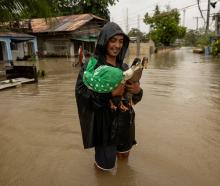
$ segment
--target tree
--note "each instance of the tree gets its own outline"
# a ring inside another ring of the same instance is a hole
[[[212,54],[215,56],[219,54],[220,52],[220,39],[218,39],[212,43]]]
[[[142,38],[143,34],[140,30],[136,28],[133,28],[129,31],[128,36],[131,37],[135,37],[140,36],[138,37]]]
[[[196,46],[197,44],[198,39],[200,35],[198,31],[196,30],[188,30],[185,35],[184,39],[185,41],[185,45],[188,46]]]
[[[204,33],[204,31],[200,31],[199,33],[199,37],[197,39],[197,43],[196,41],[197,46],[202,47],[207,46],[211,44],[211,38],[216,34],[212,31],[210,31],[206,32],[206,29]]]
[[[186,32],[186,28],[181,26],[179,26],[180,19],[180,15],[178,11],[176,9],[172,9],[172,10],[167,9],[167,11],[161,12],[160,12],[158,4],[155,8],[154,14],[153,16],[149,16],[148,13],[145,14],[144,21],[145,24],[149,24],[151,29],[150,33],[150,36],[154,42],[158,45],[162,44],[166,46],[170,46],[173,42],[174,43],[177,38],[183,38]]]
[[[186,47],[187,46],[193,46],[202,47],[207,46],[211,44],[211,37],[212,39],[215,35],[216,34],[212,31],[209,31],[207,34],[205,28],[201,28],[197,30],[188,30],[185,35],[184,39]]]
[[[66,15],[86,13],[91,13],[101,17],[108,20],[110,19],[110,13],[108,9],[108,5],[113,5],[120,0],[0,0],[0,21],[1,23],[11,21],[17,21],[22,19],[39,18],[46,18],[59,15]]]
[[[139,36],[140,41],[143,42],[147,42],[149,39],[148,34],[142,32],[137,28],[131,28],[131,29],[128,34],[129,37],[135,37]]]
[[[91,13],[98,16],[103,18],[107,20],[110,20],[110,13],[108,9],[109,4],[110,5],[113,5],[120,0],[59,0],[58,3],[58,8],[62,16],[63,15],[77,14],[86,13]]]

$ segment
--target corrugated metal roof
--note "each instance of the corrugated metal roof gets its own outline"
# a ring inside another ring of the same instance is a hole
[[[13,37],[20,38],[34,38],[36,37],[28,34],[23,33],[11,32],[0,32],[0,37],[11,37],[15,38]]]
[[[41,18],[39,19],[32,19],[31,22],[32,32],[34,33],[53,32],[69,31],[73,31],[79,28],[85,24],[86,23],[93,19],[96,19],[104,21],[105,20],[92,14],[80,14],[78,15],[62,16],[54,18],[49,19],[51,20],[46,21],[46,20]]]

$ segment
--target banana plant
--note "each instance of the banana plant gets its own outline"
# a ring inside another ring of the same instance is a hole
[[[56,7],[55,9],[56,4],[54,2],[56,1],[50,0],[0,0],[0,22],[13,21],[17,21],[17,20],[34,18],[38,17],[42,17],[47,18],[53,16],[54,12],[55,14]]]

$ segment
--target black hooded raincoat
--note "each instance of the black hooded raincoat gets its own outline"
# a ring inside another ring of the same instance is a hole
[[[90,148],[96,146],[114,145],[118,145],[122,143],[128,143],[135,144],[135,137],[134,118],[135,114],[133,109],[131,106],[128,111],[124,112],[119,110],[113,111],[110,107],[109,102],[111,98],[111,93],[97,93],[87,88],[82,79],[85,68],[86,70],[87,62],[81,69],[78,76],[75,88],[75,95],[78,109],[78,113],[80,121],[81,128],[84,148]],[[127,67],[123,62],[129,43],[129,39],[127,35],[125,35],[119,26],[114,23],[110,22],[105,25],[100,33],[97,43],[94,57],[98,60],[96,68],[101,65],[110,65],[105,62],[106,56],[106,48],[108,40],[115,35],[120,34],[124,35],[124,40],[123,47],[117,57],[117,67],[125,71]],[[142,95],[143,91],[141,90],[139,94],[133,95],[133,102],[136,103],[141,100]]]

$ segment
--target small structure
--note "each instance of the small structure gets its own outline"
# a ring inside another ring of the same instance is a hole
[[[151,40],[148,40],[148,42],[143,42],[139,43],[139,46],[137,42],[133,42],[131,41],[129,45],[129,55],[136,55],[136,57],[138,52],[136,51],[139,50],[139,53],[140,55],[148,57],[150,60],[151,55],[155,52],[155,45],[153,41],[154,40],[149,39]]]
[[[204,49],[202,48],[194,48],[193,51],[193,53],[197,53],[201,54],[204,53]]]
[[[37,36],[38,48],[39,54],[50,56],[68,56],[73,57],[78,55],[78,50],[81,45],[88,53],[93,53],[95,48],[95,44],[99,33],[101,28],[106,22],[105,20],[92,14],[81,14],[77,15],[74,15],[55,17],[48,20],[42,19],[41,18],[37,19],[33,19],[27,23],[31,26],[30,30],[31,30],[30,34]]]
[[[20,59],[21,60],[25,58],[25,56],[30,56],[37,53],[37,42],[36,37],[28,34],[12,32],[0,32],[0,61],[6,61],[11,62],[15,60]]]
[[[36,65],[15,65],[7,67],[5,71],[7,72],[5,72],[6,74],[6,78],[9,79],[19,78],[21,77],[30,79],[34,79],[36,83],[37,81],[38,83],[38,78],[37,69]]]
[[[21,86],[23,84],[25,84],[35,82],[35,79],[33,78],[17,78],[13,79],[0,81],[0,91],[5,89]]]
[[[213,17],[213,18],[215,21],[215,35],[216,37],[220,37],[220,13],[216,13]]]
[[[6,77],[6,79],[1,80],[0,83],[0,90],[1,90],[14,87],[21,86],[22,84],[38,82],[38,78],[37,69],[35,65],[20,65],[14,66],[8,66],[5,71]]]

